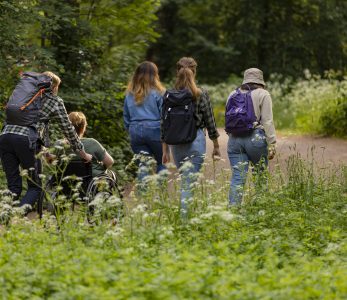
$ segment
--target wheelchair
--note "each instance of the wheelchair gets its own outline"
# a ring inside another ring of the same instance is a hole
[[[57,174],[50,176],[47,182],[40,198],[37,206],[39,217],[42,219],[44,202],[51,204],[50,210],[56,213],[55,201],[59,195],[63,195],[69,198],[74,198],[77,191],[79,199],[82,199],[82,205],[86,205],[87,215],[87,219],[89,223],[94,223],[96,208],[93,201],[97,198],[100,205],[100,201],[106,203],[109,198],[115,195],[115,199],[119,202],[116,211],[112,211],[112,216],[108,215],[110,217],[120,219],[123,215],[123,190],[119,187],[116,174],[112,170],[107,170],[103,173],[94,177],[92,175],[92,164],[77,160],[72,160],[64,166],[60,163]],[[75,202],[77,201],[72,200],[72,210],[74,210]]]

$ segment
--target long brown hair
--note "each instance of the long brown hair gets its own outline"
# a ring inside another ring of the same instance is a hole
[[[153,62],[145,61],[138,65],[132,78],[128,83],[127,92],[134,94],[135,101],[138,105],[142,104],[145,98],[149,93],[151,89],[154,89],[161,93],[163,93],[165,89],[161,83],[160,80],[157,67]]]
[[[201,94],[201,90],[197,87],[195,80],[196,70],[197,66],[197,62],[192,58],[190,57],[182,57],[177,63],[177,73],[176,78],[175,89],[189,89],[192,93],[194,97],[195,100],[197,100]]]

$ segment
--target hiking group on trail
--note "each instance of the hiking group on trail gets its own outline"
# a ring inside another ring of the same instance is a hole
[[[186,216],[189,209],[189,200],[192,196],[191,186],[197,179],[202,167],[206,152],[206,131],[213,144],[212,159],[218,159],[221,155],[218,140],[219,136],[208,91],[198,86],[196,81],[197,63],[192,57],[183,57],[177,63],[177,69],[174,88],[166,90],[160,81],[157,67],[153,62],[145,61],[138,65],[127,87],[123,112],[125,128],[129,134],[131,148],[138,157],[153,157],[156,162],[156,173],[163,171],[172,158],[181,175],[181,215]],[[63,144],[67,144],[79,159],[91,164],[94,177],[102,173],[113,165],[113,158],[99,142],[91,138],[83,138],[88,123],[83,112],[73,112],[68,115],[63,101],[58,95],[58,89],[61,81],[59,77],[51,72],[37,73],[25,71],[6,105],[6,118],[0,137],[0,157],[7,181],[8,188],[14,196],[14,200],[20,200],[19,206],[29,205],[33,207],[43,193],[41,183],[42,164],[38,153],[42,153],[48,163],[59,158],[44,149],[50,146],[49,135],[49,124],[52,119],[56,119],[66,139]],[[225,114],[225,129],[229,137],[227,151],[232,171],[228,204],[233,205],[240,203],[250,163],[254,166],[254,170],[261,175],[266,169],[269,160],[275,156],[276,135],[273,120],[271,96],[266,89],[262,71],[256,68],[245,70],[242,84],[227,99]],[[145,159],[137,159],[138,169],[137,182],[144,182],[149,174]],[[22,189],[22,178],[19,167],[28,171],[27,190],[24,196],[20,199]],[[139,184],[139,195],[142,192]]]

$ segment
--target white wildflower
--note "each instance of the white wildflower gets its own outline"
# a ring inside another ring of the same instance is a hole
[[[39,176],[38,174],[39,178],[43,180],[46,179],[46,175],[44,174],[39,174]]]
[[[187,161],[181,166],[180,171],[183,172],[187,171],[190,172],[193,168],[193,164],[189,161]]]
[[[24,169],[22,171],[21,169],[20,175],[24,177],[27,176],[28,176],[28,170]]]
[[[215,212],[208,212],[210,213],[206,213],[201,215],[200,216],[201,219],[205,219],[207,220],[212,219],[212,218],[215,214]]]
[[[227,211],[221,211],[220,213],[219,211],[219,215],[221,219],[227,222],[228,222],[234,219],[234,215]]]
[[[159,177],[164,178],[165,178],[170,175],[170,172],[166,169],[164,169],[159,172]]]
[[[259,216],[264,216],[265,215],[265,211],[264,210],[260,210],[258,213]]]
[[[134,214],[139,214],[137,213],[141,214],[144,213],[147,209],[147,205],[145,204],[140,204],[134,208],[133,211]]]
[[[324,249],[324,253],[328,253],[333,252],[339,249],[340,245],[339,247],[339,244],[333,243],[328,243],[328,244],[325,250]]]
[[[190,221],[191,224],[194,225],[198,225],[203,223],[203,222],[200,218],[194,217],[196,218],[192,218]]]

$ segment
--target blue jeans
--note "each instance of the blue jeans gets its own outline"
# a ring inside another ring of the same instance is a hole
[[[255,129],[251,135],[243,137],[235,137],[229,134],[228,146],[227,150],[232,172],[229,195],[229,203],[234,204],[241,203],[245,181],[246,181],[250,161],[254,165],[257,172],[262,172],[268,164],[268,149],[265,134],[262,129]]]
[[[157,174],[166,167],[162,163],[162,145],[160,139],[160,122],[156,121],[144,121],[142,122],[138,122],[130,125],[129,129],[131,148],[135,154],[139,154],[143,153],[145,155],[151,156],[155,159],[157,164],[156,169]],[[138,161],[139,168],[138,175],[138,180],[141,182],[145,177],[149,175],[148,167],[145,162]]]
[[[20,202],[20,206],[27,204],[33,206],[40,196],[42,191],[41,186],[41,182],[38,175],[41,173],[41,161],[35,157],[41,148],[37,146],[36,149],[30,149],[28,137],[15,134],[5,134],[0,136],[0,155],[4,171],[6,175],[8,189],[17,196],[14,198],[18,200],[22,192],[22,178],[19,170],[19,166],[28,171],[28,175],[27,184],[28,188],[26,193]]]
[[[193,142],[188,144],[176,145],[172,145],[170,146],[175,163],[177,168],[179,168],[181,176],[181,205],[182,215],[186,215],[188,207],[187,204],[187,200],[192,197],[191,187],[190,187],[192,183],[196,182],[197,174],[201,169],[206,151],[206,142],[205,135],[202,129],[198,129],[197,136]],[[190,164],[183,166],[185,162],[190,162]]]

